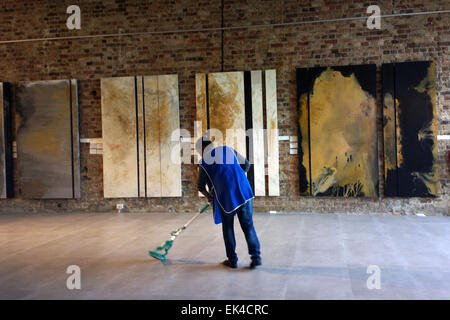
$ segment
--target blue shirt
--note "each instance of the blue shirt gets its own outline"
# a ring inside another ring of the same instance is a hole
[[[250,169],[250,163],[233,149],[225,146],[221,146],[215,148],[204,154],[204,158],[200,162],[200,168],[198,183],[198,190],[206,195],[205,185],[208,185],[213,201],[214,218],[217,225],[221,223],[220,211],[227,213],[233,212],[238,208],[254,197],[250,184],[245,174]]]

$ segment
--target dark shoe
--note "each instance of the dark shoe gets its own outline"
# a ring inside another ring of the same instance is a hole
[[[250,268],[253,269],[262,264],[261,260],[252,260],[250,264]]]
[[[222,264],[228,267],[233,268],[237,268],[237,263],[233,263],[228,260],[224,260]]]

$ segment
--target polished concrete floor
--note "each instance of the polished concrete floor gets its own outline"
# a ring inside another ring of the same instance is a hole
[[[263,265],[254,270],[248,269],[249,259],[245,241],[237,221],[235,226],[240,260],[238,269],[228,269],[219,263],[225,259],[221,227],[214,225],[210,213],[200,216],[175,242],[164,264],[146,254],[166,239],[171,231],[182,225],[190,218],[190,214],[128,213],[118,214],[110,213],[34,214],[0,214],[0,299],[450,299],[450,217],[390,216],[386,215],[296,214],[277,215],[255,214],[254,221],[262,247]],[[69,265],[78,265],[81,272],[81,289],[68,290],[66,285],[67,277],[66,270]],[[367,282],[379,273],[380,289],[368,289]],[[367,268],[372,265],[380,271],[375,274],[367,274]]]

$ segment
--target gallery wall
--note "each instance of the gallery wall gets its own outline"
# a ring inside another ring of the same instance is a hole
[[[275,69],[277,78],[278,126],[280,136],[298,136],[297,68],[376,64],[378,159],[380,196],[373,198],[341,198],[300,196],[299,155],[290,154],[289,141],[279,140],[279,166],[280,196],[257,197],[254,203],[255,211],[382,213],[405,214],[419,213],[432,214],[448,214],[449,192],[449,170],[448,155],[450,144],[448,140],[438,140],[437,153],[439,176],[439,196],[435,198],[384,198],[384,172],[382,106],[382,64],[409,61],[434,61],[436,65],[437,135],[448,135],[450,131],[449,119],[450,91],[450,13],[387,17],[382,19],[381,30],[368,30],[365,19],[330,22],[311,22],[315,21],[365,16],[368,3],[364,1],[327,1],[323,0],[299,1],[220,1],[112,1],[79,1],[82,17],[81,30],[68,30],[66,25],[68,1],[17,1],[8,0],[0,4],[0,82],[16,83],[24,81],[78,79],[80,139],[102,138],[101,78],[178,74],[180,127],[189,130],[193,136],[196,113],[195,74],[205,73]],[[1,199],[0,212],[24,211],[114,211],[116,203],[124,203],[131,211],[192,212],[202,208],[205,200],[198,197],[196,186],[197,169],[195,165],[181,165],[182,197],[172,198],[140,198],[104,199],[102,154],[91,153],[89,143],[80,143],[81,195],[79,199],[47,200]],[[389,1],[377,1],[383,15],[444,10],[450,9],[448,1]],[[248,28],[234,28],[251,25],[283,24],[289,25]],[[189,32],[162,32],[175,30],[192,30]],[[150,32],[145,34],[127,35],[127,33]],[[12,41],[23,39],[36,39],[32,41]],[[15,189],[19,183],[15,174]],[[44,40],[53,37],[65,39]],[[288,24],[294,22],[306,22],[302,24]],[[100,34],[117,34],[105,37]],[[17,168],[17,158],[12,163]]]

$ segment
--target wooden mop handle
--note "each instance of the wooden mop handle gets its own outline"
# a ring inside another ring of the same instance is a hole
[[[208,203],[201,211],[194,216],[185,224],[181,227],[176,230],[171,232],[171,240],[173,241],[183,230],[187,228],[187,226],[206,210],[210,205]]]
[[[183,227],[184,230],[192,221],[193,221],[200,215],[205,211],[207,210],[210,205],[208,203],[203,209],[188,221]]]

